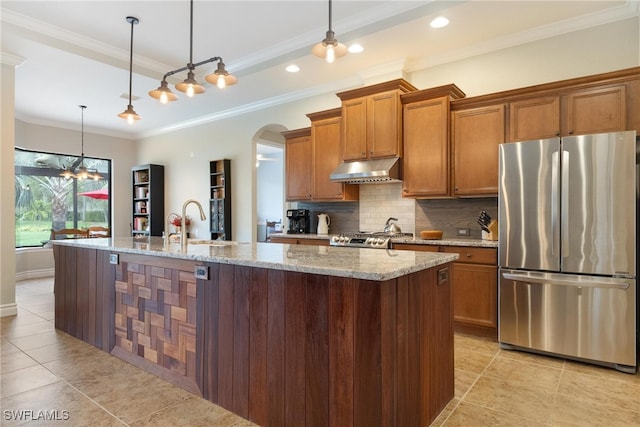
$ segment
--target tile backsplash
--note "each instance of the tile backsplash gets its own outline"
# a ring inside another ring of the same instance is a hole
[[[361,185],[359,190],[360,194],[360,208],[359,213],[360,229],[364,231],[372,231],[376,232],[383,231],[387,219],[391,217],[398,219],[397,224],[403,232],[415,233],[415,199],[402,198],[402,183],[390,183],[388,184],[375,184]]]
[[[457,233],[457,228],[470,228],[470,238],[478,239],[482,238],[482,230],[476,221],[480,212],[485,210],[492,219],[497,219],[497,206],[498,198],[490,198],[451,199],[433,200],[417,200],[416,205],[415,216],[416,220],[415,227],[418,233],[422,230],[437,229],[443,231],[443,238],[458,238]]]
[[[383,231],[386,220],[390,217],[398,218],[397,224],[402,231],[417,234],[422,230],[433,229],[443,230],[443,238],[457,238],[457,228],[469,228],[471,233],[470,238],[481,239],[481,230],[476,221],[479,213],[484,210],[493,218],[497,218],[497,198],[419,200],[402,197],[402,183],[360,185],[360,200],[355,202],[298,202],[298,208],[310,210],[311,233],[315,234],[317,229],[317,214],[326,213],[331,217],[330,234],[357,231]]]

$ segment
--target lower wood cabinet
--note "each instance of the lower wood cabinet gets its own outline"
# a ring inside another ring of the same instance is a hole
[[[453,312],[454,327],[456,331],[489,338],[497,341],[497,249],[459,246],[439,246],[412,244],[393,244],[394,249],[454,253],[459,253],[459,259],[453,263],[451,271]]]

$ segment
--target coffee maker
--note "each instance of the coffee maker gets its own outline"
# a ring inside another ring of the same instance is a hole
[[[289,209],[286,213],[288,220],[288,227],[287,234],[309,234],[310,230],[310,214],[309,210],[305,209]]]

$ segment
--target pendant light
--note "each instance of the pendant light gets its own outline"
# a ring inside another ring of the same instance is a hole
[[[213,73],[205,76],[205,80],[210,83],[216,85],[220,88],[233,85],[237,82],[237,78],[226,71],[224,62],[221,57],[213,57],[197,63],[193,63],[193,0],[190,0],[190,42],[189,61],[185,67],[170,71],[164,75],[160,85],[157,89],[150,91],[149,94],[152,98],[157,99],[163,104],[179,99],[168,87],[167,78],[172,75],[183,71],[188,70],[187,77],[180,83],[176,84],[175,88],[184,93],[189,97],[202,93],[206,91],[205,87],[196,80],[194,70],[199,66],[208,63],[218,61],[217,68]]]
[[[329,0],[329,28],[324,39],[312,48],[312,53],[317,56],[324,59],[329,63],[333,63],[335,59],[346,55],[348,51],[346,46],[338,42],[335,37],[335,34],[332,30],[332,1]]]
[[[99,180],[103,178],[101,174],[96,171],[90,171],[85,167],[84,162],[84,121],[83,119],[84,115],[84,111],[87,107],[84,105],[78,105],[81,109],[81,156],[79,160],[80,166],[77,173],[74,172],[74,167],[78,165],[78,160],[71,166],[66,168],[59,176],[69,179],[73,178],[78,180],[89,179]]]
[[[130,16],[126,16],[126,20],[131,26],[130,53],[130,64],[129,87],[129,103],[126,110],[118,115],[120,117],[127,120],[128,124],[133,124],[135,120],[141,119],[141,117],[134,111],[132,103],[132,74],[133,52],[133,31],[134,25],[139,23],[138,18]]]

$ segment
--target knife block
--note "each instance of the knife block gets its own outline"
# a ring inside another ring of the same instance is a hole
[[[492,220],[487,227],[490,231],[488,232],[483,231],[482,234],[482,239],[484,240],[497,241],[498,239],[498,224],[497,220]]]

